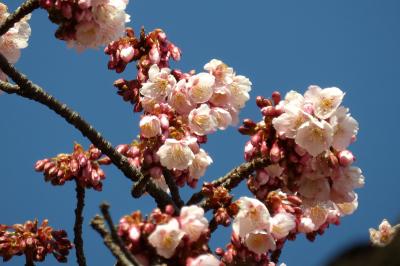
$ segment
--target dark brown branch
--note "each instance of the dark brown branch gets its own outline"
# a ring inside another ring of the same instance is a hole
[[[155,200],[158,206],[161,210],[164,210],[167,205],[171,205],[174,207],[176,215],[177,214],[179,214],[179,209],[171,198],[167,193],[160,189],[150,180],[147,184],[146,189],[146,190]]]
[[[7,82],[3,82],[5,81],[0,80],[0,90],[5,92],[9,94],[17,93],[19,91],[19,87],[16,85],[11,84]]]
[[[111,236],[114,242],[118,245],[120,249],[128,260],[135,266],[139,266],[140,264],[132,254],[132,253],[127,250],[124,244],[121,239],[118,235],[116,229],[115,231],[115,226],[112,220],[111,216],[109,212],[109,206],[107,203],[103,203],[100,205],[100,209],[109,227],[111,232]]]
[[[79,266],[86,266],[86,259],[84,253],[83,245],[82,232],[82,227],[83,221],[84,219],[83,214],[85,195],[85,188],[80,185],[79,184],[77,180],[76,182],[76,191],[77,205],[75,211],[75,215],[74,236],[74,241],[76,252],[77,262]]]
[[[146,191],[146,186],[148,182],[150,179],[150,175],[148,174],[144,174],[133,186],[131,190],[131,194],[134,198],[138,198],[142,196]]]
[[[20,88],[14,92],[21,96],[41,103],[61,116],[69,123],[76,128],[98,148],[111,159],[114,165],[122,171],[124,175],[133,181],[144,179],[143,174],[136,168],[131,165],[125,156],[124,156],[114,149],[110,142],[109,142],[92,126],[82,118],[79,114],[60,102],[37,85],[32,83],[27,77],[16,70],[13,66],[9,64],[6,58],[0,53],[0,67]],[[172,204],[176,207],[173,203],[169,195],[154,185],[146,186],[150,195],[155,198],[156,201],[160,206],[166,206],[162,204]]]
[[[215,186],[222,186],[229,190],[235,188],[243,180],[249,176],[253,172],[258,168],[265,167],[269,160],[268,158],[257,158],[249,162],[244,163],[233,169],[224,176],[217,179],[211,182]],[[192,195],[192,196],[186,204],[186,205],[190,205],[197,204],[203,200],[204,196],[201,191]],[[200,205],[205,206],[205,202],[204,202]]]
[[[175,181],[173,176],[172,176],[170,171],[166,169],[163,169],[163,175],[168,186],[169,187],[172,198],[172,199],[178,208],[181,208],[184,204],[184,203],[181,198],[180,194],[179,189]]]
[[[130,164],[125,156],[122,155],[117,151],[113,147],[100,133],[82,118],[79,114],[60,102],[51,95],[50,95],[37,85],[28,80],[24,75],[20,73],[11,65],[8,62],[4,56],[0,53],[0,68],[21,88],[16,93],[19,95],[41,103],[49,108],[64,118],[65,120],[76,128],[98,148],[111,159],[112,162],[123,172],[125,176],[134,181],[138,180],[142,176],[141,172]]]
[[[0,27],[0,36],[4,35],[10,28],[14,26],[15,22],[16,23],[39,7],[39,0],[28,0],[15,10],[16,11],[9,15]]]
[[[111,236],[111,235],[107,230],[104,223],[104,219],[97,215],[91,220],[91,225],[95,231],[96,231],[100,234],[103,239],[104,243],[115,257],[116,257],[118,261],[121,266],[134,266],[126,257],[119,247],[114,241]]]

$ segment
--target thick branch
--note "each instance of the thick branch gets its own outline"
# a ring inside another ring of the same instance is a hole
[[[268,158],[257,158],[249,162],[244,163],[233,169],[224,176],[217,179],[211,182],[213,186],[222,186],[229,190],[234,188],[243,180],[249,176],[252,172],[261,167],[265,167],[269,160]],[[186,205],[190,205],[197,204],[203,200],[204,196],[201,191],[192,195],[192,196],[186,204]],[[204,202],[200,205],[205,206],[206,202]]]
[[[167,205],[171,205],[174,207],[176,215],[177,214],[179,214],[179,209],[171,198],[167,193],[160,189],[159,189],[151,180],[147,183],[146,190],[155,200],[159,208],[163,210]]]
[[[118,235],[116,229],[115,231],[115,226],[112,220],[111,216],[109,212],[109,205],[106,203],[102,203],[100,206],[101,211],[110,229],[112,238],[114,243],[116,243],[125,256],[130,262],[131,263],[136,266],[139,266],[140,264],[136,259],[126,248],[124,244]]]
[[[86,266],[86,261],[84,253],[83,244],[82,234],[83,214],[85,195],[85,188],[80,185],[79,184],[77,180],[76,183],[76,191],[77,205],[75,211],[75,215],[74,236],[74,241],[76,252],[77,262],[79,266]]]
[[[109,142],[94,128],[82,118],[79,114],[60,102],[37,85],[28,80],[24,75],[20,73],[12,66],[8,62],[4,56],[0,53],[0,68],[19,86],[19,90],[15,92],[19,95],[41,103],[49,108],[64,118],[65,120],[76,128],[98,148],[111,159],[111,160],[124,174],[127,177],[134,181],[138,180],[142,175],[140,171],[134,167],[128,162],[127,158],[114,149],[110,142]]]
[[[10,28],[14,26],[15,22],[16,23],[39,7],[39,0],[28,0],[15,10],[16,11],[9,15],[0,27],[0,36],[4,35]]]
[[[181,198],[180,194],[179,189],[175,181],[173,176],[172,176],[170,171],[166,169],[163,169],[163,175],[168,186],[169,187],[172,198],[172,199],[178,208],[181,208],[184,204],[184,203]]]
[[[91,224],[91,225],[95,231],[96,231],[100,234],[103,239],[104,243],[112,253],[117,259],[121,266],[134,266],[126,257],[119,247],[114,241],[110,234],[105,227],[104,220],[103,218],[97,215],[92,219]]]
[[[134,198],[138,198],[142,196],[145,193],[147,184],[150,179],[150,175],[145,173],[133,186],[131,190],[131,194]]]

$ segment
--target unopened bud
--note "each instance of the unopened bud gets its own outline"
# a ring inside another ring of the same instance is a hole
[[[345,167],[349,166],[353,163],[355,159],[353,154],[349,151],[348,150],[344,150],[344,151],[339,152],[338,156],[339,162],[340,165]]]

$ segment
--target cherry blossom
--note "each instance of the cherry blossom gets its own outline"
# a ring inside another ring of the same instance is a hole
[[[194,259],[189,260],[189,261],[187,264],[187,266],[220,266],[221,264],[221,263],[216,257],[211,254],[204,254],[199,256]]]
[[[213,161],[209,155],[202,149],[200,149],[198,153],[196,153],[191,165],[189,167],[190,176],[194,178],[194,179],[198,179],[204,175],[208,167]]]
[[[247,248],[251,251],[259,255],[264,254],[270,250],[274,251],[276,247],[275,242],[271,234],[263,230],[254,230],[246,235],[245,242]]]
[[[378,230],[371,228],[369,230],[370,236],[370,240],[373,245],[376,246],[382,247],[388,245],[393,239],[397,232],[400,228],[400,224],[393,226],[385,219],[383,219],[378,228]]]
[[[305,101],[311,103],[313,107],[315,116],[321,119],[327,119],[332,116],[332,115],[340,105],[344,96],[344,94],[339,88],[335,87],[328,88],[322,89],[317,86],[310,86],[305,94]]]
[[[191,242],[197,241],[202,234],[208,230],[208,222],[204,215],[204,210],[196,205],[186,206],[181,209],[180,218],[180,222],[182,230],[188,235]]]
[[[28,41],[31,34],[31,29],[28,23],[31,15],[27,15],[18,22],[13,25],[4,35],[0,36],[0,51],[11,64],[15,64],[20,57],[20,49],[25,49],[28,45]],[[8,13],[8,9],[6,5],[0,2],[0,25],[4,22],[10,14]],[[6,81],[7,79],[6,75],[0,70],[0,80]]]
[[[153,233],[150,234],[148,238],[149,243],[154,247],[159,255],[165,258],[171,258],[174,254],[176,249],[179,244],[185,233],[180,229],[179,224],[177,220],[173,218],[169,222],[165,224],[157,225],[157,226]]]
[[[151,138],[161,134],[161,123],[159,118],[153,115],[149,115],[149,116],[143,116],[140,122],[140,130],[141,136],[145,137],[146,138]]]
[[[183,170],[189,167],[192,163],[195,157],[192,151],[189,147],[187,141],[183,140],[170,139],[166,139],[165,143],[163,144],[157,152],[158,157],[159,156],[161,164],[169,169],[174,169]]]

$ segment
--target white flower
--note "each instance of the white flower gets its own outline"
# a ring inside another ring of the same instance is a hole
[[[286,108],[291,107],[297,107],[298,109],[302,109],[305,103],[304,96],[299,93],[293,90],[291,90],[285,95],[285,99],[278,104],[280,106],[286,111]]]
[[[153,115],[146,115],[145,117],[144,115],[140,121],[140,132],[143,137],[147,138],[151,138],[161,134],[161,125],[160,121],[158,117]]]
[[[140,92],[143,96],[150,98],[155,99],[161,102],[163,102],[172,89],[176,82],[175,78],[170,74],[171,69],[166,68],[162,68],[161,71],[158,66],[155,64],[150,67],[148,74],[149,74],[149,79],[144,83],[142,85]]]
[[[338,177],[333,180],[333,183],[332,188],[339,193],[345,193],[353,191],[356,188],[362,188],[365,182],[364,179],[366,178],[362,175],[362,171],[360,168],[351,166],[342,169]]]
[[[195,108],[195,107],[189,99],[187,86],[186,81],[182,78],[175,86],[168,97],[168,102],[178,113],[182,115],[186,115],[190,113],[191,110]]]
[[[221,61],[216,59],[212,59],[211,61],[204,66],[204,69],[214,76],[217,84],[230,84],[233,80],[234,73],[233,69],[229,67],[224,63]]]
[[[264,254],[270,250],[275,250],[276,246],[275,241],[270,233],[267,232],[263,230],[254,230],[246,235],[245,242],[246,245],[249,250],[259,255]]]
[[[68,41],[70,46],[74,46],[79,50],[83,50],[86,48],[96,48],[100,46],[106,45],[112,41],[124,35],[125,27],[125,23],[130,21],[130,16],[125,13],[125,9],[128,2],[127,0],[111,0],[105,1],[103,0],[97,1],[91,0],[93,1],[79,1],[79,5],[87,10],[90,8],[90,15],[84,20],[78,23],[75,27],[76,35],[76,39]]]
[[[264,169],[270,177],[277,177],[277,178],[281,177],[282,174],[284,170],[285,169],[278,164],[270,164],[270,165],[264,168]]]
[[[25,49],[28,45],[28,41],[31,34],[31,30],[28,20],[30,19],[30,15],[27,15],[18,22],[13,25],[4,35],[0,36],[0,51],[6,58],[11,64],[15,64],[20,57],[20,49]],[[6,20],[9,15],[7,6],[0,2],[0,25]],[[7,77],[0,69],[0,80],[6,81]]]
[[[189,92],[189,96],[192,102],[197,104],[199,103],[203,103],[209,100],[211,97],[213,93],[213,88],[215,81],[215,77],[208,73],[200,73],[191,77],[190,78],[188,82]]]
[[[242,197],[238,200],[238,204],[240,209],[238,213],[233,222],[232,226],[234,233],[240,237],[244,238],[247,234],[255,230],[270,230],[270,215],[268,210],[264,204],[258,200],[253,198],[246,197]]]
[[[358,196],[356,193],[355,196],[354,200],[350,202],[346,202],[336,203],[337,206],[339,210],[341,216],[350,215],[358,208]]]
[[[205,135],[214,132],[217,126],[217,122],[215,118],[211,113],[211,110],[207,104],[202,104],[199,108],[195,109],[192,110],[189,115],[189,126],[192,131],[198,135]]]
[[[272,120],[273,125],[276,130],[278,134],[283,135],[289,138],[295,138],[298,130],[302,125],[310,119],[310,116],[297,106],[293,104],[285,105],[285,112]]]
[[[310,86],[305,94],[305,98],[306,102],[312,102],[314,109],[314,113],[318,118],[323,119],[327,119],[334,113],[341,103],[344,96],[344,93],[338,88],[334,87],[322,89],[317,86]]]
[[[312,179],[311,179],[306,176],[304,176],[300,179],[299,184],[299,193],[304,197],[308,199],[317,200],[328,200],[330,195],[330,186],[328,181],[326,178]]]
[[[200,149],[198,153],[195,156],[192,163],[189,167],[189,170],[190,176],[194,178],[194,179],[198,179],[202,176],[203,176],[205,172],[208,167],[213,161],[209,155],[202,149]]]
[[[225,86],[222,86],[214,88],[214,92],[211,97],[209,101],[211,103],[215,106],[222,107],[227,107],[230,105],[231,101],[231,91]]]
[[[227,128],[232,122],[232,117],[230,113],[226,110],[222,108],[218,107],[214,107],[213,109],[212,107],[211,114],[215,117],[217,124],[217,128],[223,130]]]
[[[174,254],[176,249],[179,244],[185,233],[180,229],[178,221],[173,217],[167,224],[157,225],[155,230],[149,235],[148,240],[150,244],[154,247],[159,255],[167,259],[171,258]]]
[[[204,211],[202,208],[195,205],[188,206],[182,207],[180,215],[180,223],[183,231],[188,235],[191,242],[194,242],[198,240],[202,233],[206,232],[208,228],[208,222],[204,215]]]
[[[330,119],[330,123],[332,126],[334,131],[333,142],[332,146],[339,151],[344,150],[348,147],[352,140],[353,136],[357,135],[358,129],[359,129],[358,122],[352,117],[348,113],[348,109],[340,106]]]
[[[231,93],[231,102],[233,106],[240,109],[244,107],[246,102],[249,100],[250,96],[249,95],[250,90],[251,92],[251,87],[252,83],[251,82],[248,78],[244,76],[238,75],[239,76],[234,76],[233,81],[229,86],[229,89]]]
[[[193,260],[191,260],[189,264],[186,265],[188,266],[220,266],[221,262],[214,256],[211,254],[204,254],[197,257]]]
[[[313,156],[316,156],[325,151],[329,149],[332,143],[333,139],[333,130],[330,124],[323,120],[319,121],[313,118],[303,124],[298,128],[297,133],[295,138],[295,142],[302,148],[306,150],[307,152]]]
[[[160,158],[160,164],[171,170],[175,168],[175,169],[182,170],[187,169],[189,165],[191,165],[193,160],[195,157],[192,151],[188,145],[187,141],[183,140],[170,139],[166,139],[165,143],[161,146],[157,152],[157,154]]]
[[[280,239],[286,237],[290,231],[296,227],[295,217],[291,214],[281,212],[272,217],[271,222],[272,226],[271,227],[271,232],[273,236],[277,239]]]
[[[309,233],[315,230],[316,230],[316,228],[311,218],[307,217],[303,217],[300,219],[300,223],[298,225],[298,231],[304,233]]]
[[[379,226],[378,230],[371,228],[369,230],[370,236],[370,240],[373,245],[376,246],[382,247],[388,245],[393,239],[395,235],[400,228],[399,224],[393,227],[391,225],[386,219],[383,219],[383,220]]]

